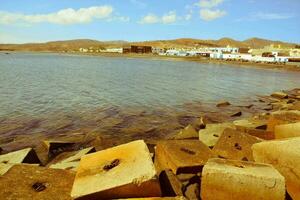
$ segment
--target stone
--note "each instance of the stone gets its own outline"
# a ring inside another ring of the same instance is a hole
[[[254,161],[253,159],[251,146],[254,144],[262,141],[261,139],[254,137],[240,131],[234,130],[235,129],[230,129],[226,128],[220,138],[212,150],[214,154],[221,158],[231,159],[236,160],[250,161]]]
[[[288,94],[287,94],[283,92],[275,92],[271,94],[272,97],[282,99],[288,98]]]
[[[182,173],[184,174],[180,174],[176,175],[178,179],[182,182],[190,181],[190,180],[196,176],[198,176],[196,174],[188,173]]]
[[[216,143],[223,132],[226,128],[234,128],[234,125],[231,123],[221,123],[219,124],[207,124],[205,129],[200,130],[199,133],[199,140],[205,144],[210,147],[213,147]]]
[[[9,163],[13,164],[22,163],[27,163],[31,164],[36,163],[40,163],[40,161],[37,156],[35,152],[32,148],[26,148],[24,149],[12,152],[6,154],[0,155],[0,163],[6,164]]]
[[[174,138],[177,139],[193,139],[198,138],[198,134],[196,130],[192,127],[194,126],[189,125],[188,126],[179,132]]]
[[[285,124],[291,123],[300,122],[300,111],[296,111],[292,110],[294,111],[279,111],[273,112],[268,120],[267,125],[267,130],[270,131],[274,132],[275,128],[275,126]]]
[[[193,124],[193,126],[197,132],[200,130],[205,128],[208,120],[203,116],[202,116],[196,120],[195,121]]]
[[[289,105],[289,110],[296,110],[300,111],[300,101],[296,102],[290,106]]]
[[[242,115],[242,112],[241,111],[237,111],[233,113],[229,116],[232,117],[238,117]]]
[[[196,183],[188,185],[185,191],[185,196],[188,198],[186,199],[193,200],[200,200],[200,187],[198,183]]]
[[[231,105],[228,101],[221,101],[219,102],[218,102],[216,106],[219,107],[225,107]]]
[[[237,120],[232,123],[235,125],[235,126],[237,130],[245,131],[249,129],[258,129],[265,130],[267,127],[267,122],[266,120],[254,119],[244,119],[240,120]]]
[[[76,174],[65,170],[55,169],[51,169],[43,167],[20,164],[15,165],[7,172],[0,178],[0,199],[15,199],[30,200],[34,199],[53,200],[71,200],[70,194],[73,181]]]
[[[165,170],[160,173],[159,178],[160,183],[162,192],[162,196],[170,197],[175,196],[183,196],[183,191],[182,193],[183,186],[179,179],[176,176],[171,170]]]
[[[210,159],[204,167],[203,170],[201,185],[201,198],[204,200],[216,200],[235,199],[252,200],[256,199],[273,200],[285,200],[285,179],[277,170],[270,165],[250,162],[222,159],[214,158],[216,159]]]
[[[160,166],[160,169],[164,170],[168,169],[172,170],[174,174],[187,173],[196,173],[200,172],[203,166],[212,155],[211,150],[204,144],[198,140],[169,140],[167,141],[159,141],[156,146],[155,159],[156,165]]]
[[[85,155],[86,156],[81,157],[80,164],[77,171],[71,194],[74,199],[112,199],[121,198],[144,197],[160,197],[161,193],[159,183],[156,176],[156,172],[147,146],[143,140],[138,140],[132,142],[97,152]]]
[[[267,163],[271,164],[284,176],[286,180],[287,190],[290,196],[294,199],[300,199],[300,147],[299,149],[300,143],[300,137],[296,137],[292,138],[288,138],[280,140],[267,141],[255,144],[252,147],[254,160],[257,162]]]
[[[278,139],[293,137],[300,137],[300,122],[296,123],[293,123],[289,124],[279,125],[275,126],[275,132],[274,130],[275,138]]]

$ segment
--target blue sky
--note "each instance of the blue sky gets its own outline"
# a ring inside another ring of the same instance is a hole
[[[135,41],[182,38],[217,39],[224,37],[229,37],[240,40],[256,37],[300,43],[300,0],[44,0],[0,0],[0,43],[21,43],[84,38],[102,40],[122,40]]]

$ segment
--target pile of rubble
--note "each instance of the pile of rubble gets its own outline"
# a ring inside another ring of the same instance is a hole
[[[286,92],[278,92],[260,99],[272,107],[268,112],[259,114],[250,118],[237,120],[232,122],[213,124],[206,124],[203,117],[182,130],[171,139],[159,141],[154,145],[141,140],[133,141],[129,143],[102,150],[85,144],[62,141],[43,141],[39,147],[34,149],[28,148],[0,155],[0,199],[25,199],[66,200],[70,199],[83,200],[116,199],[199,199],[208,200],[241,199],[245,200],[266,199],[273,200],[300,199],[300,89],[296,89]],[[230,103],[222,102],[216,106],[230,106]]]

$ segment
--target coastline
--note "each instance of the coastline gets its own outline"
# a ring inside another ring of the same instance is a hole
[[[239,61],[233,61],[214,59],[199,57],[191,57],[169,56],[162,56],[151,54],[136,54],[130,53],[126,54],[114,53],[91,53],[69,52],[65,52],[45,51],[9,51],[9,53],[19,52],[32,53],[50,53],[62,55],[70,55],[93,56],[103,57],[120,58],[125,58],[144,59],[155,60],[176,61],[180,61],[195,62],[205,64],[215,64],[227,66],[225,65],[231,65],[237,67],[263,69],[270,70],[287,71],[300,72],[300,62],[297,66],[297,64],[283,64],[263,63],[259,63]]]

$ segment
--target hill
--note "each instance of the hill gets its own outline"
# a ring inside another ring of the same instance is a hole
[[[280,41],[275,41],[258,38],[252,38],[242,41],[235,40],[230,38],[222,38],[218,40],[205,40],[189,38],[179,38],[181,39],[167,40],[143,41],[139,42],[115,41],[102,41],[86,39],[71,40],[61,41],[54,41],[43,43],[12,44],[0,44],[0,50],[23,51],[51,51],[55,52],[70,51],[76,51],[80,48],[87,48],[91,47],[98,48],[105,48],[120,47],[132,45],[146,45],[163,48],[170,48],[174,47],[178,48],[197,47],[218,47],[225,46],[229,45],[233,47],[240,47],[260,48],[272,44],[279,44],[286,47],[293,47],[297,44],[292,43],[288,43]]]

